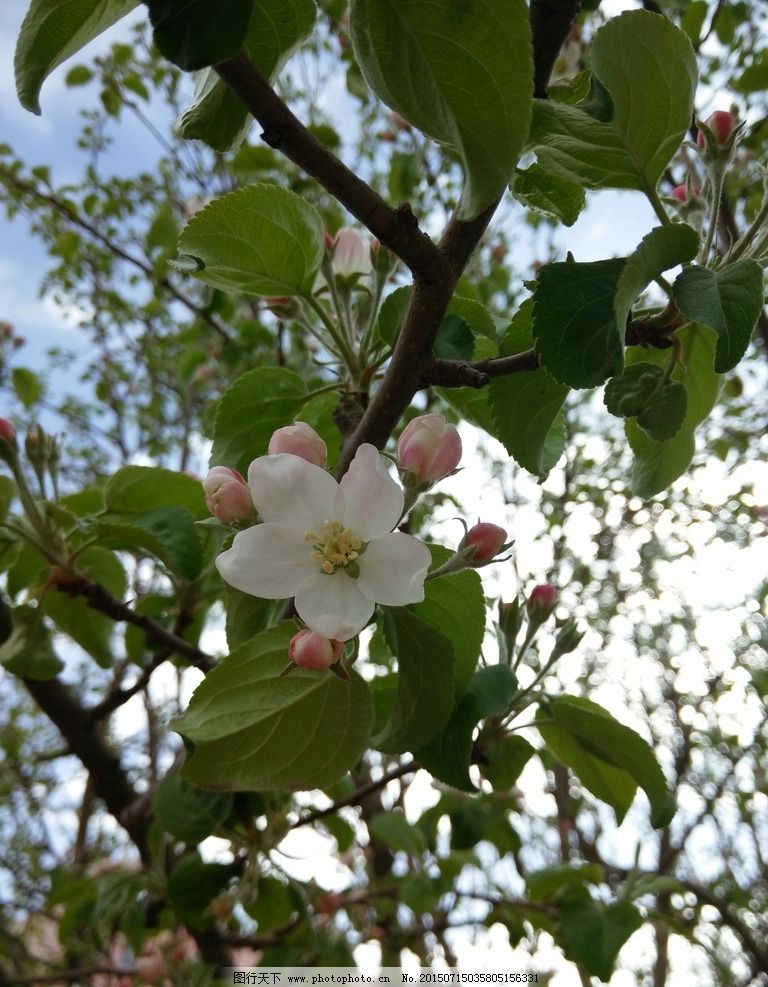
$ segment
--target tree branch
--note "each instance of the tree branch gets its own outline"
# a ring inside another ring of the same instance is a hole
[[[188,659],[190,663],[206,672],[212,668],[215,662],[214,658],[194,645],[168,630],[147,616],[137,613],[128,606],[115,598],[100,584],[92,582],[83,576],[76,575],[62,577],[54,584],[57,590],[70,595],[83,597],[90,607],[103,613],[116,621],[130,623],[144,631],[148,638],[166,646],[170,651]]]
[[[534,96],[543,99],[547,97],[548,85],[552,70],[561,48],[568,35],[581,7],[581,0],[531,0],[530,9],[530,18],[534,42]]]
[[[67,742],[70,750],[81,762],[91,776],[95,794],[103,800],[108,810],[126,830],[145,862],[149,860],[147,837],[149,819],[137,817],[125,812],[138,799],[138,794],[131,784],[117,754],[108,747],[87,711],[67,686],[57,678],[42,680],[22,678],[26,689],[41,709],[55,725]]]
[[[430,238],[419,229],[418,223],[408,204],[394,208],[314,137],[290,110],[246,56],[241,54],[214,67],[217,73],[240,99],[263,129],[262,139],[312,176],[375,236],[416,274],[428,279],[439,277],[443,264],[441,254]]]
[[[391,781],[395,780],[407,774],[416,772],[419,768],[418,762],[411,760],[397,766],[377,779],[370,782],[358,788],[350,795],[333,803],[324,809],[310,812],[293,824],[293,829],[308,825],[318,820],[333,814],[343,807],[355,805],[362,799],[385,786]]]
[[[535,370],[540,366],[540,361],[533,349],[509,356],[476,361],[459,361],[435,358],[432,363],[425,386],[431,385],[450,388],[461,387],[483,388],[492,379],[520,372]]]
[[[127,252],[102,233],[98,228],[78,214],[68,204],[54,195],[41,192],[31,183],[18,178],[3,168],[0,172],[0,180],[18,192],[32,197],[50,206],[75,226],[83,230],[115,256],[141,271],[150,282],[155,281],[167,291],[174,299],[207,324],[224,340],[230,340],[231,336],[228,330],[210,313],[179,291],[166,276],[156,278],[153,267],[141,258]]]

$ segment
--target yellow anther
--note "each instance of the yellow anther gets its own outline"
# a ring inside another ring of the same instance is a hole
[[[343,523],[335,519],[325,520],[320,536],[310,532],[305,532],[304,539],[313,543],[313,550],[310,557],[321,562],[321,570],[327,574],[333,574],[339,566],[346,568],[359,557],[359,551],[363,546],[362,540],[352,531],[344,527]]]

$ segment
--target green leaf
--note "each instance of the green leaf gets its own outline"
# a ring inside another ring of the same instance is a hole
[[[448,721],[453,707],[454,687],[454,653],[449,638],[421,620],[407,608],[386,608],[385,613],[385,630],[388,641],[398,660],[397,691],[389,720],[383,730],[371,740],[372,746],[386,753],[400,753],[407,750],[414,751],[425,745]]]
[[[695,429],[709,414],[717,399],[722,379],[712,370],[716,336],[708,327],[693,324],[676,333],[682,348],[682,360],[673,373],[673,379],[684,381],[687,394],[687,410],[681,427],[672,438],[659,442],[652,440],[634,421],[627,421],[625,427],[628,440],[634,454],[632,477],[632,490],[637,496],[647,499],[663,491],[688,468],[695,451]],[[640,361],[662,364],[668,360],[668,352],[631,346],[626,353],[628,366]]]
[[[245,474],[250,463],[254,458],[266,454],[270,437],[275,429],[293,423],[307,396],[306,382],[299,374],[282,367],[259,367],[242,375],[225,391],[218,405],[214,427],[214,438],[210,465],[229,465]]]
[[[614,111],[610,122],[600,122],[579,106],[535,99],[529,141],[541,166],[553,175],[594,188],[653,189],[683,139],[691,120],[697,76],[695,55],[687,37],[666,18],[646,11],[628,11],[610,20],[596,34],[590,48],[591,70],[610,95]]]
[[[233,650],[262,631],[267,629],[273,622],[275,611],[281,604],[272,600],[265,600],[242,592],[226,584],[224,590],[226,613],[226,632],[229,649]]]
[[[310,34],[315,20],[316,10],[312,0],[260,0],[254,7],[243,46],[245,54],[265,78],[273,81],[301,42]],[[196,81],[194,102],[180,117],[173,128],[181,138],[202,140],[216,151],[225,152],[238,145],[247,131],[251,118],[242,102],[210,67],[199,72]]]
[[[492,315],[485,306],[475,300],[455,294],[446,308],[446,318],[453,316],[460,317],[475,336],[484,336],[495,341],[497,337],[496,327]],[[387,296],[380,309],[377,326],[380,337],[393,347],[398,337],[405,317],[412,291],[411,286],[401,286]],[[475,339],[475,352],[467,351],[469,355],[465,359],[474,355],[481,358],[477,351],[477,344],[483,341]]]
[[[566,226],[572,226],[585,206],[586,198],[583,185],[572,181],[546,170],[536,163],[526,169],[517,171],[511,187],[513,195],[528,208],[542,212],[559,220]]]
[[[267,933],[286,925],[301,906],[301,900],[296,892],[290,886],[279,879],[263,875],[259,876],[256,900],[247,902],[245,906],[248,915],[257,922],[259,933]]]
[[[40,610],[30,606],[23,606],[12,609],[13,630],[11,635],[0,647],[0,664],[8,671],[15,675],[35,680],[45,680],[55,677],[65,666],[54,651],[49,633],[44,624]]]
[[[39,94],[43,81],[53,70],[85,45],[138,6],[137,0],[33,0],[22,24],[16,48],[14,61],[17,93],[22,106],[35,114],[40,114]]]
[[[669,791],[663,774],[652,749],[635,731],[615,720],[607,710],[585,698],[562,695],[548,703],[548,710],[558,725],[568,730],[581,745],[593,755],[628,773],[645,791],[651,806],[651,819],[653,827],[658,828],[668,825],[675,811],[674,801]]]
[[[200,574],[203,563],[203,556],[199,533],[194,517],[185,507],[165,506],[141,515],[115,521],[108,517],[97,522],[95,526],[102,542],[110,547],[132,551],[146,552],[157,557],[173,572],[187,580],[194,580]]]
[[[232,867],[226,864],[204,863],[196,851],[183,857],[175,866],[168,880],[168,898],[178,918],[191,930],[198,931],[211,924],[213,918],[205,912],[209,904],[226,886],[233,875]]]
[[[472,751],[472,737],[478,723],[490,716],[500,716],[506,713],[517,688],[517,678],[508,666],[499,664],[480,669],[474,676],[465,695],[461,697],[448,723],[427,745],[416,753],[416,759],[440,781],[466,791],[474,791],[475,787],[469,775]]]
[[[623,329],[636,299],[648,285],[666,270],[689,261],[695,257],[699,247],[699,236],[690,226],[681,223],[655,228],[645,236],[633,253],[628,257],[617,286],[614,303],[617,325]]]
[[[535,901],[541,902],[562,900],[573,888],[582,888],[587,885],[599,885],[605,881],[605,870],[600,864],[577,864],[563,863],[528,873],[525,878],[527,897]]]
[[[112,640],[115,624],[110,618],[89,607],[86,600],[80,597],[71,597],[52,588],[43,595],[41,602],[42,611],[54,621],[59,629],[68,635],[93,658],[103,668],[111,667],[114,659]],[[78,558],[78,569],[94,582],[99,583],[118,599],[122,599],[126,586],[125,571],[114,553],[98,546],[94,546],[85,550]]]
[[[489,400],[495,423],[493,434],[502,441],[510,455],[528,471],[543,479],[560,458],[565,446],[565,431],[561,410],[568,391],[567,387],[555,381],[543,367],[532,371],[525,371],[492,380],[489,386]],[[532,327],[532,304],[527,300],[514,317],[502,342],[501,356],[510,356],[529,349],[533,346]]]
[[[460,315],[450,314],[444,317],[438,330],[434,346],[434,352],[435,356],[442,359],[459,360],[468,360],[472,358],[474,351],[474,338],[466,321]]]
[[[638,426],[653,440],[662,441],[673,437],[679,430],[684,420],[687,407],[687,393],[683,384],[678,381],[668,380],[664,370],[656,364],[641,362],[627,367],[621,377],[614,378],[606,385],[604,402],[609,412],[619,417],[635,417]]]
[[[222,62],[235,56],[242,48],[251,15],[252,5],[251,0],[145,0],[154,32],[154,41],[161,54],[186,72]]]
[[[196,844],[215,832],[232,813],[233,799],[232,794],[206,791],[193,787],[176,772],[164,776],[154,792],[152,803],[155,817],[166,830],[181,841],[192,844]]]
[[[420,856],[427,848],[426,839],[421,831],[408,822],[403,811],[393,811],[377,813],[368,821],[368,828],[372,836],[384,843],[393,850],[400,850],[412,856]]]
[[[299,790],[326,787],[353,767],[368,744],[373,718],[373,707],[369,687],[354,670],[347,682],[330,673],[296,669],[284,677],[288,644],[296,629],[289,621],[256,636],[221,661],[195,691],[186,713],[172,725],[194,749],[181,774],[189,781],[204,788],[227,791],[280,789]]]
[[[487,753],[487,762],[480,766],[483,775],[496,791],[505,791],[510,789],[516,782],[520,774],[530,758],[535,752],[535,748],[521,736],[511,735],[502,738],[489,746]]]
[[[581,784],[599,799],[612,807],[616,815],[617,823],[621,824],[634,799],[637,788],[635,781],[628,772],[617,768],[588,751],[571,732],[560,725],[542,722],[550,717],[540,713],[537,717],[537,727],[547,747],[561,763],[572,770]]]
[[[534,293],[533,328],[536,350],[544,367],[557,382],[575,388],[590,388],[621,372],[624,365],[624,326],[617,325],[614,298],[626,261],[622,258],[585,263],[563,262],[546,265],[540,269]]]
[[[432,0],[353,0],[351,7],[351,34],[356,55],[368,85],[384,103],[432,138],[455,149],[464,164],[465,184],[459,211],[462,219],[471,219],[492,204],[510,180],[527,135],[530,118],[533,73],[528,10],[523,0],[478,0],[470,5],[462,0],[445,0],[440,4],[438,17]]]
[[[182,232],[179,241],[180,258],[191,258],[199,265],[195,275],[215,288],[269,296],[302,295],[310,292],[324,254],[323,223],[318,211],[304,199],[286,189],[270,185],[252,185],[216,198],[192,218]]]
[[[14,367],[11,373],[11,378],[14,391],[18,399],[21,401],[25,408],[29,408],[37,402],[42,395],[42,385],[39,376],[31,370],[25,367]]]
[[[744,355],[763,305],[764,294],[762,269],[755,260],[743,259],[716,271],[700,267],[688,267],[678,277],[673,286],[673,296],[678,307],[686,318],[711,327],[718,335],[713,369],[718,373],[725,373],[735,367]]]
[[[627,901],[605,906],[596,904],[585,890],[581,895],[570,895],[558,908],[558,918],[564,944],[564,951],[567,958],[583,966],[586,971],[605,982],[611,979],[615,963],[622,946],[644,922],[637,909]]]
[[[158,508],[175,506],[185,508],[198,520],[209,516],[201,483],[193,477],[159,467],[127,466],[118,470],[108,481],[104,490],[104,508],[111,514],[121,514],[133,516],[145,514]]]
[[[475,672],[482,645],[485,627],[485,603],[481,580],[477,572],[468,569],[425,582],[425,600],[407,608],[414,616],[449,638],[454,653],[455,693],[457,698],[466,691]],[[439,551],[439,546],[431,546],[434,563],[441,564],[451,554],[446,550]]]

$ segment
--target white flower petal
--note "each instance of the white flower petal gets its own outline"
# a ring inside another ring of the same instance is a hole
[[[306,578],[296,590],[295,605],[298,614],[312,630],[330,639],[345,641],[357,635],[368,622],[374,612],[374,603],[361,592],[353,578],[340,570],[330,576],[317,571]]]
[[[412,536],[399,532],[394,532],[371,541],[359,560],[360,575],[357,581],[359,589],[369,598],[384,605],[397,606],[420,602],[424,599],[424,580],[431,561],[431,555],[426,545]]]
[[[334,499],[338,491],[338,484],[325,470],[291,454],[283,453],[260,457],[252,462],[248,471],[248,481],[253,502],[263,521],[283,521],[303,530],[318,532],[324,521],[333,517]]]
[[[317,569],[317,562],[311,558],[312,547],[303,538],[303,531],[292,524],[264,523],[252,527],[236,535],[231,548],[217,557],[216,566],[223,579],[232,586],[246,593],[266,599],[279,599],[291,597],[308,574]]]
[[[399,520],[403,509],[403,491],[388,473],[384,460],[373,445],[363,444],[359,448],[347,472],[340,482],[336,503],[336,516],[365,542],[391,531]]]

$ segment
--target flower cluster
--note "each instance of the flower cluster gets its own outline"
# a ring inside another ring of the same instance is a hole
[[[342,658],[344,643],[359,634],[373,616],[376,604],[400,606],[421,602],[432,553],[422,541],[396,529],[419,493],[456,469],[462,452],[459,434],[441,415],[429,414],[412,419],[397,442],[397,462],[405,489],[391,477],[385,461],[373,445],[361,444],[345,476],[338,482],[325,470],[327,450],[322,438],[305,422],[278,429],[269,441],[268,454],[251,462],[247,479],[231,467],[214,467],[203,482],[207,506],[220,521],[238,528],[231,547],[218,556],[215,563],[224,581],[243,592],[266,599],[293,598],[296,612],[306,627],[292,638],[288,656],[295,665],[315,669],[329,668]],[[440,568],[435,574],[488,564],[506,545],[506,532],[495,524],[479,523],[467,532],[449,568]]]

